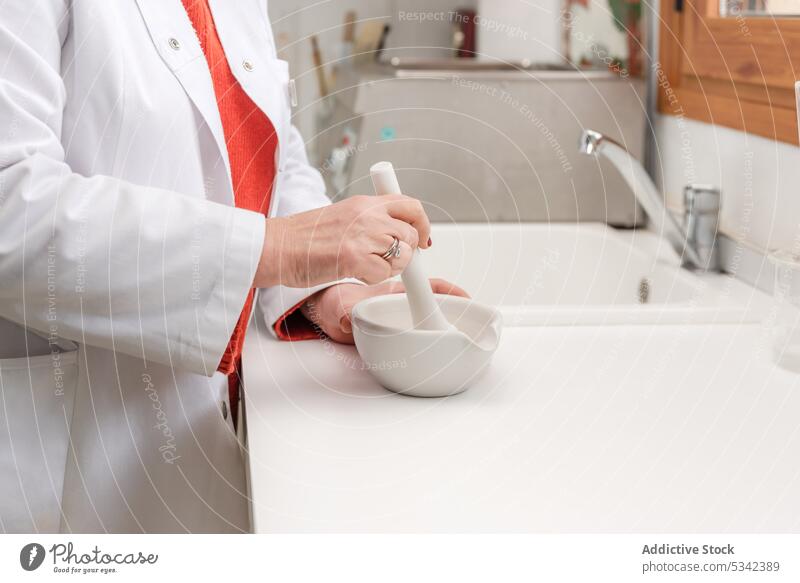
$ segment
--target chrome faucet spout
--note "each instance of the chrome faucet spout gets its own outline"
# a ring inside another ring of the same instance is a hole
[[[583,131],[579,146],[579,150],[581,154],[591,155],[595,154],[598,148],[605,138],[601,133],[588,129]]]
[[[667,210],[660,193],[640,162],[622,145],[599,132],[587,128],[582,134],[579,145],[579,151],[584,154],[597,156],[602,155],[610,161],[622,175],[658,233],[665,237],[681,258],[685,265],[694,268],[706,269],[708,266],[701,260],[697,251],[675,219]]]

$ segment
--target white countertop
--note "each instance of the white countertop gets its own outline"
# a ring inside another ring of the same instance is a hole
[[[248,459],[254,532],[800,532],[800,376],[772,365],[766,328],[755,324],[699,326],[508,327],[488,374],[464,394],[444,399],[419,399],[392,394],[379,387],[363,369],[355,349],[324,341],[279,343],[253,327],[249,332],[244,355]]]

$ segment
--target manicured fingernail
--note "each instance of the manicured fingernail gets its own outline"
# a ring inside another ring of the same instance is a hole
[[[350,320],[347,316],[343,316],[340,320],[340,328],[343,332],[348,334],[352,332],[352,325]]]
[[[432,240],[429,236],[428,243],[428,247],[432,246]]]

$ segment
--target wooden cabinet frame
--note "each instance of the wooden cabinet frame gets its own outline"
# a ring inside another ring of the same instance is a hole
[[[660,34],[659,111],[729,127],[780,141],[798,144],[798,134],[794,87],[795,80],[800,80],[800,18],[761,16],[719,16],[719,0],[662,0]]]

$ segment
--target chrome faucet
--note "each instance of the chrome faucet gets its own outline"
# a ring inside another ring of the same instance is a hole
[[[667,210],[659,191],[639,161],[617,142],[598,132],[591,130],[584,130],[580,142],[580,152],[587,155],[604,155],[617,169],[626,181],[657,232],[663,235],[681,258],[685,267],[706,271],[720,271],[716,237],[717,233],[717,220],[719,209],[719,191],[713,187],[703,186],[687,186],[684,193],[686,203],[685,210],[685,228],[684,230]]]

